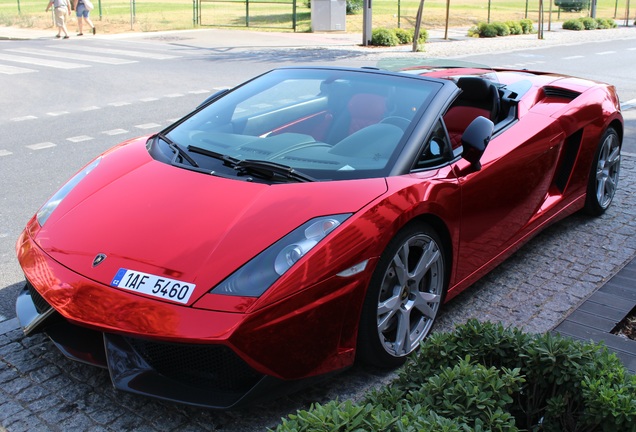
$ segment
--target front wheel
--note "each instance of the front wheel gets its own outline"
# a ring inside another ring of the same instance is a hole
[[[605,212],[610,205],[615,194],[619,177],[620,165],[620,152],[621,148],[619,136],[615,129],[610,128],[605,131],[600,141],[599,146],[595,154],[589,177],[586,197],[585,210],[588,214],[596,216],[600,215]]]
[[[446,258],[444,248],[439,236],[430,226],[423,224],[414,224],[406,227],[390,242],[380,259],[372,277],[363,307],[358,338],[358,358],[368,364],[381,367],[395,367],[403,363],[407,355],[416,349],[422,341],[429,333],[442,304],[446,286]]]

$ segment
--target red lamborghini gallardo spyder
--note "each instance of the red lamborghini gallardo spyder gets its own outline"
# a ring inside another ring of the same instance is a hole
[[[441,306],[501,262],[545,226],[582,209],[597,216],[609,208],[618,182],[623,125],[618,96],[611,85],[547,73],[489,69],[467,64],[399,65],[395,67],[363,68],[292,67],[273,70],[232,89],[214,94],[186,117],[157,134],[125,142],[97,157],[54,194],[28,223],[17,243],[17,255],[26,277],[25,288],[17,300],[17,313],[26,335],[43,330],[68,357],[109,369],[115,388],[195,405],[227,409],[272,391],[274,386],[288,385],[349,367],[357,360],[383,367],[398,366],[429,333]]]

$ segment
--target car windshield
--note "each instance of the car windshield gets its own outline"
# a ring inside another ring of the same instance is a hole
[[[276,174],[281,181],[298,181],[379,177],[387,174],[402,148],[413,123],[418,119],[442,84],[436,81],[413,76],[364,70],[305,68],[274,70],[244,84],[208,104],[167,131],[164,138],[187,150],[200,169],[209,169],[219,175],[232,176]]]

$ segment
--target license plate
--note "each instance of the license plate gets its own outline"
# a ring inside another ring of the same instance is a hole
[[[145,273],[127,269],[121,268],[116,274],[111,283],[112,286],[156,297],[181,303],[187,303],[196,285],[189,283],[160,276]]]

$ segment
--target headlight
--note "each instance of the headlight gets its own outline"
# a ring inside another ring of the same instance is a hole
[[[262,252],[227,278],[211,291],[210,293],[252,297],[257,297],[263,294],[273,283],[316,245],[350,216],[350,214],[337,215],[315,218],[302,225]]]
[[[39,210],[36,215],[37,220],[41,227],[43,226],[49,217],[61,202],[82,179],[87,175],[98,165],[101,160],[101,156],[93,161],[73,177],[48,200]]]

